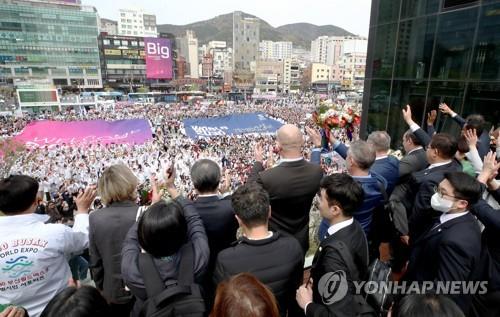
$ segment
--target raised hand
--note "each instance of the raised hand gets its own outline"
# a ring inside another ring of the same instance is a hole
[[[262,144],[259,142],[257,142],[254,147],[254,155],[255,161],[259,162],[263,162],[263,156],[264,150]]]
[[[96,186],[90,186],[85,189],[85,191],[79,193],[75,201],[77,206],[77,212],[80,213],[88,213],[90,209],[90,207],[95,198],[97,194]]]
[[[410,105],[406,105],[406,106],[402,111],[403,118],[408,125],[410,125],[415,122],[412,119],[412,113]]]
[[[469,129],[464,132],[464,136],[470,148],[471,147],[475,147],[477,146],[478,138],[477,134],[476,129]]]
[[[491,183],[494,178],[498,173],[499,168],[500,170],[500,162],[496,162],[496,154],[490,151],[485,157],[484,160],[483,164],[483,168],[480,174],[477,179],[482,183],[487,184]]]
[[[445,103],[441,103],[439,106],[439,110],[444,114],[452,115],[454,113],[452,109]]]
[[[427,125],[434,125],[435,122],[437,117],[437,111],[435,110],[431,110],[427,115]]]
[[[173,162],[165,172],[165,184],[166,190],[172,198],[173,199],[177,198],[180,194],[175,187],[175,183],[176,173],[175,168]]]
[[[150,181],[152,189],[152,204],[153,204],[160,201],[161,199],[160,187],[156,178],[154,174],[150,177]]]
[[[311,141],[314,145],[316,147],[321,147],[321,137],[320,133],[316,130],[306,126],[306,131]]]

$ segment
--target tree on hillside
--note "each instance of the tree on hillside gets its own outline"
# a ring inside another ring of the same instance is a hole
[[[5,139],[0,139],[0,179],[6,177],[10,175],[11,169],[14,164],[26,150],[25,145],[11,138],[7,138]]]

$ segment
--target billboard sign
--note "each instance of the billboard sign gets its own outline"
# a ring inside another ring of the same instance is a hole
[[[159,38],[144,38],[145,49],[146,59],[146,77],[149,79],[172,79],[172,58],[171,43],[169,39]]]

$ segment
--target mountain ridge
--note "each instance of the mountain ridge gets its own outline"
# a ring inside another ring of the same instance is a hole
[[[334,25],[324,25],[320,26],[304,22],[287,24],[275,28],[264,20],[259,18],[260,23],[260,40],[283,41],[289,41],[293,42],[294,47],[310,48],[311,41],[320,36],[352,36],[354,34],[344,29]],[[178,37],[185,35],[186,30],[193,30],[197,37],[200,45],[206,44],[210,41],[218,40],[219,41],[226,41],[228,46],[232,47],[232,22],[233,12],[225,14],[221,14],[211,19],[191,23],[184,25],[162,24],[157,25],[158,33],[170,33]],[[258,18],[258,17],[243,12],[243,16],[248,17]]]

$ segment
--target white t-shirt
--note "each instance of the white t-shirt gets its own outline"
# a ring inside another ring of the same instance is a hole
[[[82,253],[88,246],[88,236],[89,216],[85,214],[76,214],[73,228],[60,224],[45,224],[47,217],[35,214],[8,216],[0,217],[0,304],[13,304],[26,308],[30,316],[35,317],[39,316],[45,307],[52,298],[67,287],[71,274],[68,261],[71,256]]]

